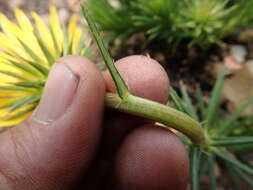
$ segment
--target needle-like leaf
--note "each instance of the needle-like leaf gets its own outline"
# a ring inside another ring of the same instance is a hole
[[[215,149],[214,151],[216,154],[218,156],[231,164],[232,164],[236,167],[247,173],[251,175],[253,175],[253,169],[245,164],[241,162],[235,158],[234,158],[231,156],[226,152],[222,150]]]
[[[184,84],[181,81],[180,85],[180,89],[183,97],[185,108],[188,114],[196,120],[200,120],[199,119],[197,115],[196,111],[189,95]]]
[[[223,125],[221,125],[221,127],[218,133],[219,136],[225,136],[227,135],[233,130],[232,123],[238,119],[243,111],[245,111],[245,109],[249,106],[253,104],[253,98],[252,98],[250,99],[249,99],[243,104],[234,112],[229,116],[226,119],[223,123]]]
[[[7,117],[7,121],[16,119],[23,116],[24,115],[25,115],[31,112],[36,108],[36,104],[34,105],[32,105],[28,107],[28,108],[23,110],[12,116],[8,118]]]
[[[217,182],[215,171],[215,156],[212,154],[209,155],[207,160],[208,160],[209,171],[210,183],[210,189],[212,190],[216,190]]]
[[[26,105],[33,104],[39,102],[40,98],[41,98],[41,94],[37,95],[36,93],[36,95],[28,96],[24,98],[20,98],[22,99],[16,101],[15,104],[7,111],[10,113]]]
[[[200,148],[193,147],[191,148],[190,157],[191,174],[191,190],[198,190],[199,188],[199,169],[201,153],[202,152]]]
[[[9,71],[1,70],[0,69],[0,74],[1,74],[13,77],[19,79],[23,80],[27,80],[28,79],[23,76],[17,73]]]
[[[17,68],[28,73],[33,75],[37,77],[40,77],[41,75],[41,74],[38,70],[24,64],[16,62],[9,60],[10,64],[11,64]]]
[[[38,43],[40,46],[40,47],[44,54],[49,64],[50,65],[54,64],[55,60],[55,59],[46,46],[40,38],[41,37],[37,36]]]
[[[181,100],[176,91],[171,87],[170,90],[170,96],[177,109],[182,112],[186,112],[182,103],[181,104]]]
[[[252,187],[253,187],[253,181],[252,177],[248,175],[240,169],[235,167],[232,167],[232,170],[240,177],[245,181]]]
[[[22,40],[19,40],[20,43],[26,52],[30,55],[32,59],[36,62],[42,63],[46,65],[46,64],[33,50],[29,47],[27,46],[29,45],[25,44]]]
[[[207,126],[207,128],[210,128],[212,124],[213,124],[216,119],[215,116],[216,116],[218,111],[218,107],[220,103],[222,90],[223,86],[223,83],[225,75],[225,71],[223,69],[219,76],[217,81],[216,82],[215,86],[212,92],[211,98],[209,104],[207,114],[207,118],[206,120],[208,121]]]
[[[130,93],[127,86],[122,78],[119,73],[114,64],[114,62],[107,49],[106,48],[104,43],[102,39],[99,34],[98,30],[91,17],[89,14],[89,13],[84,4],[82,7],[82,13],[85,18],[86,19],[92,34],[96,41],[99,48],[101,54],[107,66],[114,81],[117,88],[118,93],[122,100],[124,100],[128,97]]]
[[[15,82],[17,83],[13,83],[13,85],[27,88],[34,88],[38,89],[39,88],[43,88],[45,86],[45,82]]]
[[[201,119],[204,120],[205,120],[206,116],[207,108],[206,110],[205,104],[203,100],[203,93],[200,87],[199,86],[196,90],[196,98],[198,103],[201,116]]]
[[[253,145],[253,137],[243,137],[239,136],[241,137],[233,137],[219,138],[215,138],[215,140],[210,144],[213,146],[222,146],[226,147],[233,146],[237,146],[251,144]]]

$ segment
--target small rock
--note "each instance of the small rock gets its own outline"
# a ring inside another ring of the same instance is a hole
[[[109,1],[113,7],[118,8],[121,6],[119,2],[120,1],[110,0]]]
[[[247,54],[248,56],[248,52],[246,47],[242,45],[232,45],[230,48],[230,55],[234,58],[236,62],[241,63],[243,63],[246,59]]]
[[[235,111],[238,107],[242,105],[248,99],[253,97],[253,82],[252,84],[253,78],[253,60],[247,62],[243,68],[237,71],[230,77],[226,79],[225,78],[224,85],[223,94],[225,99],[229,100],[228,108],[231,112]],[[243,112],[242,116],[252,115],[253,111],[253,105],[251,106],[250,106]]]

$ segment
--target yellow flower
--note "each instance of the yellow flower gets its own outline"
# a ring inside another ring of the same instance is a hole
[[[18,9],[15,10],[16,23],[9,20],[5,15],[0,13],[0,25],[2,29],[0,33],[0,127],[6,127],[13,126],[25,119],[37,105],[40,99],[47,76],[53,64],[61,57],[68,54],[83,55],[86,53],[89,43],[85,42],[85,34],[81,27],[77,27],[77,16],[73,15],[70,20],[67,28],[63,28],[60,24],[56,9],[53,6],[50,10],[50,20],[48,26],[44,23],[39,15],[34,12],[30,13],[34,21],[34,26],[32,23],[24,13],[22,10]]]

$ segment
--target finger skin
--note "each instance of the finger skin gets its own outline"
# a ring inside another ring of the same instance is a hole
[[[32,121],[28,120],[20,126],[5,133],[0,138],[0,181],[2,178],[0,189],[46,189],[73,189],[72,185],[81,173],[85,172],[90,162],[94,155],[99,139],[100,131],[99,124],[101,120],[104,94],[104,86],[101,77],[96,69],[88,63],[79,57],[74,58],[66,57],[65,62],[76,74],[80,75],[81,81],[75,100],[66,114],[52,125],[46,127]],[[136,91],[134,89],[135,85],[138,86],[138,80],[131,88],[135,94],[157,101],[162,102],[167,100],[167,93],[163,92],[162,96],[157,93],[147,91],[156,90],[148,87],[142,88],[148,92]],[[119,186],[124,188],[124,184],[120,182],[121,177],[117,177]],[[92,112],[87,113],[83,112],[92,106]],[[160,76],[155,77],[160,82]],[[130,76],[129,85],[132,78]],[[6,182],[5,186],[1,185]],[[157,72],[153,71],[154,75]],[[161,97],[166,95],[166,98]]]
[[[175,190],[185,190],[187,186],[189,177],[189,165],[188,156],[184,146],[177,136],[172,133],[158,127],[149,125],[135,130],[130,134],[126,138],[116,157],[115,167],[116,189],[125,190]]]
[[[121,75],[126,82],[130,90],[134,95],[138,96],[165,104],[166,104],[168,100],[169,88],[170,83],[166,72],[158,62],[152,59],[145,56],[139,55],[135,55],[126,57],[115,62],[115,64]],[[113,149],[114,145],[118,145],[121,140],[126,134],[137,126],[142,125],[146,123],[152,123],[152,121],[122,113],[117,113],[114,111],[106,111],[106,135],[108,140],[106,141],[109,147]],[[114,83],[108,71],[103,74],[106,84],[107,91],[112,92],[116,91]]]
[[[93,63],[84,58],[77,56],[68,56],[59,61],[68,66],[80,79],[77,91],[73,101],[69,108],[63,116],[48,126],[45,126],[36,122],[31,118],[27,120],[15,128],[9,130],[0,136],[0,178],[5,179],[6,186],[0,186],[0,189],[17,189],[21,190],[38,189],[48,190],[67,189],[72,189],[72,185],[76,182],[83,172],[85,172],[90,162],[93,158],[98,144],[101,132],[100,123],[102,119],[104,102],[105,87],[103,77]],[[64,80],[61,84],[64,85]]]
[[[169,79],[166,72],[158,62],[148,57],[140,55],[132,55],[134,56],[129,56],[119,60],[115,63],[117,68],[130,90],[134,95],[155,101],[165,104],[168,100],[169,84]],[[107,91],[116,92],[116,89],[113,81],[108,71],[104,75],[106,82]]]
[[[107,109],[105,113],[105,122],[101,146],[98,156],[90,170],[89,176],[85,177],[86,181],[83,189],[104,189],[109,180],[111,180],[111,169],[113,164],[115,153],[119,148],[126,135],[139,126],[143,125],[145,123],[153,123],[153,121],[130,115]],[[115,62],[115,64],[120,73],[129,86],[131,90],[135,95],[150,99],[164,104],[167,103],[169,91],[169,79],[164,69],[160,65],[159,63],[152,59],[141,55],[132,56],[126,57]],[[116,92],[114,83],[108,71],[103,74],[107,87],[107,91],[112,92]],[[152,87],[148,86],[152,83]],[[110,185],[109,189],[111,189]]]

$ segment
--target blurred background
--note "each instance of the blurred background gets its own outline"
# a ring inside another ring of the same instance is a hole
[[[239,0],[176,0],[88,0],[88,7],[97,25],[101,31],[104,39],[113,56],[116,60],[128,55],[139,54],[147,55],[159,61],[166,70],[171,80],[172,86],[186,108],[202,122],[207,122],[205,116],[211,103],[215,108],[212,113],[215,119],[209,132],[214,135],[223,127],[232,126],[226,133],[225,137],[235,137],[239,138],[246,137],[253,138],[253,106],[252,102],[253,94],[253,1]],[[253,169],[251,175],[235,167],[214,156],[209,164],[204,156],[200,167],[201,179],[201,190],[215,189],[220,190],[251,190],[253,186]],[[80,0],[0,0],[0,11],[13,19],[13,9],[18,7],[28,12],[35,11],[41,15],[46,22],[50,5],[56,5],[62,23],[67,23],[70,16],[74,13],[80,14]],[[248,142],[247,147],[232,147],[230,155],[249,166],[253,166],[253,145]],[[103,66],[103,60],[97,56],[98,52],[94,44],[92,60]],[[225,69],[225,74],[222,79],[219,73]],[[79,23],[83,24],[81,15]],[[169,102],[170,106],[176,106]]]
[[[20,8],[24,10],[28,13],[32,11],[34,11],[40,14],[45,20],[46,21],[48,17],[48,13],[50,5],[54,5],[58,8],[61,19],[62,22],[66,21],[72,13],[77,12],[79,11],[80,7],[80,0],[11,0],[7,1],[3,0],[0,0],[0,11],[10,17],[13,17],[13,9],[18,8]]]

